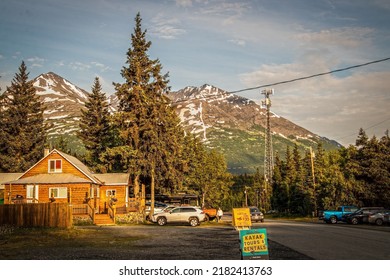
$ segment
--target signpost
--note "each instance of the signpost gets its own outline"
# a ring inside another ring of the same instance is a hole
[[[251,221],[251,217],[250,213],[249,208],[233,208],[233,212],[232,223],[236,230],[249,229],[252,225]]]
[[[240,239],[240,247],[242,259],[269,259],[268,246],[267,233],[265,227],[260,229],[241,230],[239,233]]]
[[[241,256],[242,259],[269,259],[268,246],[267,234],[265,228],[251,229],[252,224],[251,221],[251,216],[249,208],[233,208],[233,216],[232,223],[235,229],[239,231],[240,246]]]

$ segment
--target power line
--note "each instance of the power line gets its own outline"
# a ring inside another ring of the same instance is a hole
[[[277,85],[289,83],[321,76],[344,71],[352,69],[366,66],[372,64],[383,62],[389,60],[390,60],[390,57],[388,57],[383,59],[372,61],[365,63],[351,66],[334,70],[327,72],[320,73],[308,76],[306,76],[289,80],[267,84],[249,88],[241,89],[242,90],[231,91],[228,93],[237,93],[267,87],[271,87]]]
[[[382,121],[372,125],[366,128],[363,128],[364,132],[365,131],[372,128],[377,126],[390,120],[390,118],[388,118]],[[353,136],[357,134],[357,132],[350,134],[337,139],[334,140],[337,141]]]

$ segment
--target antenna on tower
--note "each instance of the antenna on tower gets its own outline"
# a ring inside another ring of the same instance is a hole
[[[274,90],[272,89],[266,89],[261,92],[261,93],[265,95],[265,99],[266,100],[262,101],[262,105],[266,110],[266,119],[265,142],[265,152],[264,169],[264,173],[265,181],[271,183],[272,183],[273,168],[274,166],[273,157],[273,153],[272,138],[270,122],[270,114],[271,102],[270,95],[274,95]]]
[[[265,98],[262,102],[262,107],[266,109],[266,119],[265,142],[265,146],[264,169],[264,194],[265,198],[263,207],[267,210],[269,203],[269,196],[271,191],[271,187],[273,178],[273,167],[274,169],[273,153],[272,138],[270,120],[270,114],[271,102],[270,95],[274,94],[274,89],[266,89],[260,92],[264,94]]]

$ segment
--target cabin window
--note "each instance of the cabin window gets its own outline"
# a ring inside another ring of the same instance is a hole
[[[49,173],[61,173],[62,171],[62,160],[58,159],[56,160],[49,160]]]
[[[28,202],[30,202],[34,199],[38,199],[38,193],[39,193],[38,189],[38,185],[27,185],[26,188],[26,197],[28,200]]]
[[[107,190],[106,193],[106,197],[115,197],[116,193],[116,190]]]
[[[55,188],[49,188],[49,198],[67,198],[67,187],[57,187]]]

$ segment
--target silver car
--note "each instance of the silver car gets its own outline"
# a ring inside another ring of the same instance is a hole
[[[152,221],[157,223],[157,224],[162,226],[168,223],[188,223],[192,226],[197,226],[205,220],[205,216],[204,212],[200,209],[194,207],[188,206],[177,207],[172,209],[167,212],[163,212],[157,213],[152,216]]]
[[[368,222],[371,224],[382,225],[385,223],[389,223],[390,225],[390,210],[380,210],[377,212],[373,213],[368,216]]]

